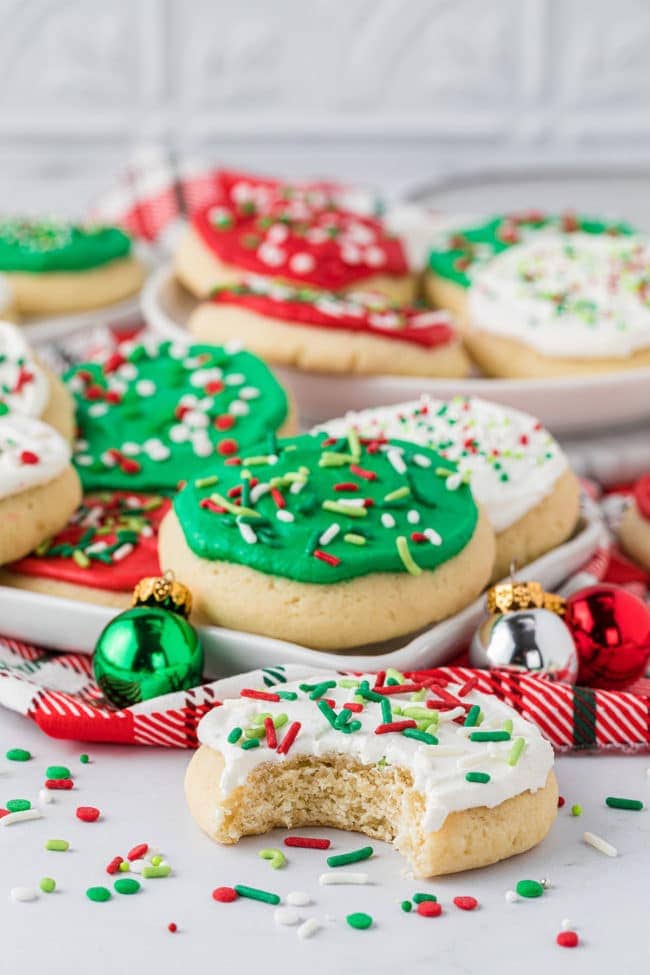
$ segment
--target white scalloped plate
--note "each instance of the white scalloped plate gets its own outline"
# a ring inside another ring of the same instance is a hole
[[[524,410],[536,416],[556,434],[597,431],[650,418],[650,368],[622,371],[589,376],[552,379],[495,379],[473,376],[463,379],[432,379],[397,376],[340,376],[303,372],[290,368],[274,367],[275,374],[291,388],[299,404],[301,419],[305,427],[323,422],[346,411],[393,404],[418,398],[422,392],[443,399],[458,395],[475,395]],[[170,264],[153,272],[144,287],[141,298],[142,314],[150,327],[168,338],[187,339],[186,322],[197,301],[175,280]]]
[[[372,652],[338,654],[319,651],[284,641],[212,626],[198,627],[206,654],[206,677],[224,676],[274,663],[293,663],[334,668],[344,666],[353,670],[378,669],[390,666],[405,670],[442,664],[467,643],[484,614],[484,601],[482,596],[461,612],[415,635],[407,636],[373,648]],[[5,636],[60,650],[91,654],[102,629],[116,614],[115,610],[98,605],[0,586],[0,630]],[[588,561],[599,545],[601,526],[592,505],[586,504],[580,527],[572,539],[529,565],[519,576],[538,580],[548,590],[554,590]]]

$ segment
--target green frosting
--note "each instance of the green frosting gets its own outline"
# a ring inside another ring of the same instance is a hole
[[[8,220],[0,223],[0,270],[7,272],[54,272],[79,271],[100,266],[113,260],[128,256],[131,249],[131,238],[117,227],[81,227],[66,223],[50,222],[31,222],[27,220]]]
[[[578,232],[596,234],[609,233],[627,235],[634,233],[634,228],[624,223],[615,223],[569,214],[562,216],[552,216],[531,212],[527,213],[495,216],[482,224],[456,230],[446,235],[431,252],[429,258],[429,269],[438,276],[448,279],[465,288],[470,287],[473,268],[541,230],[551,228],[561,232]]]
[[[174,508],[190,549],[200,558],[240,563],[262,572],[306,583],[329,584],[377,572],[409,572],[417,575],[422,570],[432,570],[462,551],[474,533],[479,511],[465,482],[452,491],[446,481],[457,468],[432,450],[399,441],[359,443],[355,435],[334,441],[321,433],[282,440],[271,455],[260,444],[239,466],[211,465],[212,479],[189,482],[174,500]]]
[[[250,353],[209,345],[178,345],[168,342],[123,343],[118,351],[99,362],[77,364],[62,377],[74,396],[79,434],[73,458],[85,490],[120,489],[139,491],[175,490],[180,480],[195,477],[213,465],[215,455],[234,458],[241,449],[275,432],[287,418],[288,408],[286,394],[262,361]]]

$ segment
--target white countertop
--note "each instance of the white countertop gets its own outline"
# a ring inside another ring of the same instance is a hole
[[[55,793],[55,803],[42,807],[47,818],[0,828],[0,925],[3,971],[93,973],[149,971],[165,975],[200,966],[209,972],[293,974],[309,969],[341,975],[370,972],[511,975],[546,973],[626,973],[649,960],[648,879],[650,875],[650,810],[637,813],[607,809],[603,800],[609,793],[639,798],[650,804],[649,756],[565,757],[558,759],[560,790],[567,801],[549,838],[534,851],[491,868],[429,882],[408,879],[403,859],[388,846],[374,842],[375,857],[364,864],[373,884],[359,887],[319,887],[318,876],[326,867],[323,851],[287,850],[288,866],[276,872],[255,854],[263,847],[282,846],[283,833],[245,840],[234,848],[217,847],[198,831],[185,807],[181,781],[190,753],[163,749],[85,745],[48,739],[28,719],[0,711],[0,805],[18,796],[36,802],[47,764],[67,764],[75,776],[75,791]],[[84,895],[88,886],[113,884],[104,867],[112,857],[143,841],[161,850],[174,868],[170,878],[145,881],[137,896],[114,895],[109,903],[91,903]],[[212,888],[239,882],[284,894],[298,890],[310,892],[314,903],[300,912],[323,920],[325,927],[310,940],[298,941],[295,928],[276,926],[272,906],[241,899],[229,905],[212,901]],[[436,892],[444,913],[433,920],[402,912],[398,903],[418,890]],[[508,904],[503,895],[520,879],[545,877],[553,884],[540,899]],[[12,903],[8,892],[15,886],[37,886],[43,875],[57,879],[57,891],[29,903]],[[326,830],[303,830],[305,834],[331,836],[332,851],[341,852],[367,844],[362,836]],[[555,946],[555,938],[565,917],[575,922],[582,944],[572,951]],[[616,860],[606,857],[581,842],[584,829],[605,837],[619,849]],[[344,915],[357,909],[372,914],[375,925],[365,932],[350,929]],[[97,805],[102,811],[102,820],[88,825],[74,818],[77,805]],[[481,908],[471,913],[455,909],[451,899],[461,893],[477,897]],[[29,748],[34,758],[26,763],[5,762],[4,753],[11,747]],[[67,838],[72,846],[67,854],[44,851],[48,838]],[[583,816],[574,819],[568,810],[575,801],[583,806]],[[86,751],[92,764],[81,765],[78,755]],[[171,920],[178,924],[178,934],[166,931]]]

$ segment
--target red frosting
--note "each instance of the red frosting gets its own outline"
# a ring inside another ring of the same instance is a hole
[[[157,547],[157,536],[159,525],[171,504],[167,498],[122,491],[88,494],[65,528],[50,540],[43,554],[33,553],[7,567],[14,572],[99,589],[123,592],[131,591],[142,577],[160,575]],[[107,547],[98,552],[87,551],[99,543]],[[57,552],[63,546],[65,552]],[[129,551],[125,546],[133,546]]]
[[[239,305],[250,309],[265,317],[296,324],[368,333],[390,339],[414,343],[429,348],[446,344],[455,339],[455,332],[448,314],[443,311],[424,310],[408,307],[393,308],[385,299],[377,295],[352,293],[344,296],[314,292],[308,293],[283,285],[269,285],[270,293],[261,293],[244,282],[240,287],[217,289],[211,299],[214,303]]]
[[[638,510],[645,520],[650,520],[650,473],[640,478],[634,486],[634,497]]]
[[[223,171],[219,179],[219,191],[214,202],[196,211],[193,217],[193,226],[204,242],[224,264],[258,274],[306,283],[328,290],[339,290],[378,273],[401,277],[408,273],[407,260],[400,240],[387,234],[380,221],[353,213],[337,206],[327,184],[293,184]]]

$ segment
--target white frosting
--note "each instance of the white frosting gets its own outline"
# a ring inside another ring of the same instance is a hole
[[[52,481],[65,470],[70,461],[70,448],[62,436],[49,426],[37,420],[15,414],[9,414],[0,418],[0,499],[11,496]]]
[[[419,400],[393,406],[348,413],[344,418],[331,421],[317,429],[339,436],[352,426],[364,437],[381,436],[413,442],[433,449],[458,465],[460,476],[448,479],[450,488],[464,479],[469,481],[475,500],[485,507],[494,529],[499,534],[535,507],[551,493],[558,479],[567,468],[567,460],[559,445],[534,417],[522,412],[473,397],[469,399],[458,397],[446,402],[423,395]]]
[[[547,356],[588,358],[625,357],[639,349],[650,348],[650,242],[647,238],[583,233],[550,233],[536,235],[520,244],[511,246],[473,271],[468,297],[471,327],[518,340]]]
[[[544,786],[553,763],[553,750],[538,729],[497,698],[473,690],[461,699],[466,705],[479,705],[483,718],[480,727],[467,728],[453,721],[454,716],[465,714],[462,708],[438,712],[437,744],[424,743],[397,732],[376,735],[375,729],[383,723],[381,704],[363,700],[363,712],[352,714],[351,720],[361,721],[361,729],[347,734],[333,728],[307,690],[301,690],[301,680],[265,689],[267,693],[293,691],[298,694],[297,700],[261,701],[242,697],[225,700],[222,706],[214,708],[200,722],[198,732],[199,742],[222,753],[225,762],[219,786],[223,797],[244,784],[255,767],[263,763],[280,764],[299,755],[346,755],[366,765],[385,763],[410,771],[415,789],[425,796],[424,831],[440,830],[449,813],[478,806],[495,807],[507,799],[529,790],[536,791]],[[262,712],[274,716],[285,713],[289,720],[276,732],[279,743],[293,722],[300,722],[300,729],[287,757],[270,748],[262,736],[259,747],[242,750],[243,735],[237,743],[228,742],[228,734],[236,727],[247,730]],[[436,710],[426,709],[426,700],[439,697],[435,684],[427,691],[425,700],[412,700],[412,692],[390,695],[394,722],[408,719],[395,713],[395,709],[422,708],[435,722]],[[333,701],[337,715],[345,703],[354,700],[355,689],[338,686],[325,690],[323,697]],[[510,740],[494,742],[471,741],[470,733],[503,730],[506,720],[513,722]],[[517,764],[509,764],[508,758],[517,738],[524,738],[525,745]],[[338,674],[325,672],[305,679],[312,686],[324,681],[343,679]],[[486,784],[466,781],[467,772],[486,772],[491,778]],[[456,696],[461,686],[450,683],[444,690]],[[373,687],[375,675],[365,675],[357,680],[366,680]],[[221,811],[215,810],[217,820]]]
[[[10,323],[0,321],[0,404],[5,404],[10,410],[27,416],[40,417],[46,408],[50,394],[49,385],[46,375],[36,363],[29,347],[19,329]]]

